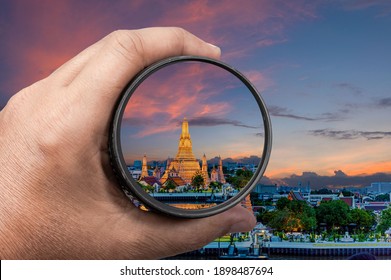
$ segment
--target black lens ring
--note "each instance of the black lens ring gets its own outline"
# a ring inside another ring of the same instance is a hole
[[[236,205],[242,200],[251,192],[255,185],[262,177],[265,171],[270,157],[272,145],[272,131],[270,117],[264,101],[256,89],[248,79],[237,70],[226,64],[220,61],[205,57],[195,56],[176,56],[159,61],[144,69],[133,78],[124,89],[115,108],[114,114],[110,130],[109,151],[112,166],[120,182],[122,189],[129,192],[149,209],[152,211],[159,212],[173,216],[183,218],[202,218],[220,213]],[[144,191],[132,177],[128,169],[123,156],[120,136],[122,119],[127,104],[131,96],[141,83],[152,74],[163,67],[184,61],[195,61],[207,63],[217,66],[226,70],[241,80],[253,95],[260,109],[264,127],[264,145],[261,160],[256,171],[245,187],[241,189],[237,195],[218,205],[208,208],[193,210],[178,208],[171,206],[157,200]]]

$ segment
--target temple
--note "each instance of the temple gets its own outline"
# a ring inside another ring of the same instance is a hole
[[[163,185],[170,176],[170,174],[175,174],[179,177],[182,178],[185,183],[190,184],[193,177],[198,171],[205,170],[202,175],[207,177],[208,177],[207,171],[206,158],[203,161],[203,169],[201,169],[199,162],[193,154],[191,137],[189,131],[189,126],[188,122],[185,117],[182,123],[182,131],[179,140],[178,147],[178,151],[176,157],[171,161],[167,162],[167,167],[163,175],[160,180]],[[208,179],[204,181],[209,181]]]
[[[217,170],[214,166],[212,169],[211,173],[211,177],[210,181],[213,182],[219,182],[223,184],[227,183],[226,182],[223,172],[222,164],[222,160],[220,156],[219,158],[219,163],[218,168]]]
[[[187,184],[191,184],[194,175],[200,174],[204,179],[204,187],[206,187],[212,182],[226,183],[223,172],[221,156],[219,162],[218,169],[213,168],[210,179],[208,172],[208,168],[206,156],[204,153],[201,163],[196,158],[192,149],[192,142],[189,130],[189,124],[186,118],[183,119],[181,134],[179,139],[177,156],[173,159],[168,159],[165,171],[162,175],[160,170],[157,166],[153,172],[153,176],[159,181],[161,185],[165,185],[170,181],[176,185],[180,183],[183,185]],[[144,155],[140,180],[144,177],[148,177],[146,154]]]

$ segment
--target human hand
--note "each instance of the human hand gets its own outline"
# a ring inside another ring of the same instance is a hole
[[[88,48],[63,65],[48,77],[22,90],[13,96],[0,114],[0,259],[145,259],[160,258],[199,248],[226,232],[249,231],[255,224],[254,215],[239,205],[221,214],[207,218],[190,220],[172,218],[154,213],[141,211],[132,205],[119,188],[110,166],[107,145],[110,120],[114,106],[122,90],[132,77],[145,67],[163,58],[179,55],[197,55],[219,58],[221,50],[202,41],[186,31],[176,28],[150,28],[134,31],[118,31],[112,33]]]

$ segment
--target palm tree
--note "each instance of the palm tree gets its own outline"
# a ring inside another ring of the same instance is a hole
[[[205,181],[203,176],[202,176],[201,172],[197,171],[192,178],[191,185],[198,191],[199,189],[205,185]]]

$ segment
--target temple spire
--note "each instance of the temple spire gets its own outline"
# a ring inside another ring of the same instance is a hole
[[[218,173],[219,181],[224,184],[226,183],[225,177],[223,171],[223,165],[222,160],[220,155],[219,154],[219,158]]]
[[[178,151],[176,157],[169,162],[167,162],[166,171],[159,181],[163,184],[168,180],[171,170],[177,171],[177,176],[182,178],[184,182],[190,184],[194,175],[198,172],[201,172],[201,168],[199,160],[194,156],[192,148],[192,143],[189,130],[189,126],[188,119],[184,118],[181,125],[182,130],[179,139],[178,147]],[[204,166],[205,182],[209,182],[208,180],[207,165],[206,156],[204,160],[205,165]]]
[[[189,129],[188,121],[187,121],[186,117],[185,117],[182,123],[182,129],[181,138],[190,138]]]
[[[176,158],[176,159],[181,160],[185,159],[196,160],[192,150],[192,143],[189,131],[189,125],[187,120],[186,117],[185,117],[182,123],[182,131],[180,136],[178,148],[178,152]]]
[[[147,160],[146,154],[145,153],[142,161],[142,172],[140,178],[141,179],[145,177],[148,177],[148,173]]]

